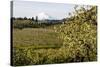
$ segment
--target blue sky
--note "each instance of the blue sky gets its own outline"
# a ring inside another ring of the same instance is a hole
[[[76,5],[72,4],[68,4],[58,3],[53,3],[41,2],[27,1],[14,1],[13,8],[13,16],[16,17],[32,17],[37,15],[42,12],[44,12],[51,16],[55,18],[60,19],[67,17],[68,17],[68,13],[71,12],[75,11],[74,10],[74,6]]]

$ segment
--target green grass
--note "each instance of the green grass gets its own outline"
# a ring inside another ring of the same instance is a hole
[[[29,48],[27,47],[40,48],[51,48],[49,47],[53,48],[60,47],[62,43],[62,41],[58,39],[58,34],[53,31],[55,30],[43,28],[25,28],[21,30],[19,29],[13,29],[13,47],[17,47],[19,48],[23,47],[21,48],[25,47]]]

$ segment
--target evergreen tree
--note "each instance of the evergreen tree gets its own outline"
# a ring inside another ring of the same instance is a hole
[[[36,16],[36,20],[34,21],[38,22],[38,16]]]
[[[24,20],[27,20],[27,17],[24,17]]]
[[[34,17],[32,17],[32,21],[34,21]]]

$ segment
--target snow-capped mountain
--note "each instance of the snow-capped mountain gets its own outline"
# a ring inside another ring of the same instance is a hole
[[[40,13],[36,16],[38,16],[38,20],[53,20],[54,18],[43,12]]]

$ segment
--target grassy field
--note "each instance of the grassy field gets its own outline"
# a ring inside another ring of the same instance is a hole
[[[43,28],[25,28],[21,30],[22,29],[18,29],[14,28],[13,31],[13,65],[20,65],[35,64],[44,64],[44,59],[45,61],[44,57],[47,57],[44,55],[48,55],[49,51],[51,53],[52,51],[52,53],[57,51],[63,44],[62,39],[61,41],[58,37],[58,33],[56,32],[55,31],[53,27],[55,26],[49,26],[51,27]],[[41,55],[41,59],[43,59],[42,61],[40,60],[39,62],[39,54]],[[50,61],[46,62],[46,63],[50,63],[48,62]]]
[[[13,47],[17,47],[19,48],[23,47],[21,48],[26,47],[41,48],[49,48],[47,47],[52,48],[56,48],[60,47],[62,43],[61,40],[58,39],[58,35],[57,34],[54,30],[50,29],[42,28],[26,28],[22,30],[18,29],[14,29],[13,32],[13,45],[14,43]]]

